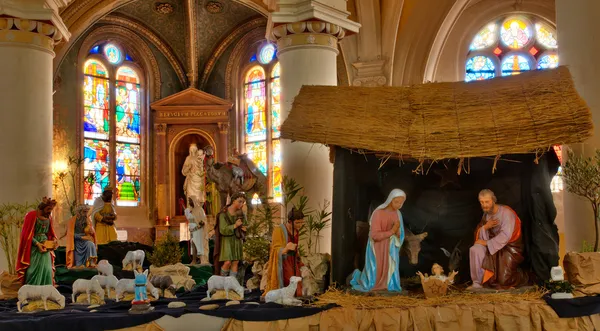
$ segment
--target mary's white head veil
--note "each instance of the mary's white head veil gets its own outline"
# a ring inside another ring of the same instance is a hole
[[[395,198],[400,197],[404,197],[406,200],[406,194],[403,190],[399,189],[393,189],[389,194],[387,200],[382,204],[377,207],[373,212],[369,220],[369,224],[371,224],[372,215],[373,215],[376,210],[383,209],[387,207],[392,201]]]

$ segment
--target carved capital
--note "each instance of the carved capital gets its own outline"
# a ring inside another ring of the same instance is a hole
[[[354,86],[377,87],[386,85],[387,79],[385,75],[384,70],[385,60],[375,60],[377,61],[361,62],[356,62],[352,64],[356,71],[356,75],[353,80],[352,85]]]
[[[18,18],[4,17],[0,17],[0,43],[4,43],[25,44],[48,51],[54,55],[53,50],[55,43],[61,40],[63,37],[62,33],[54,26],[45,22]]]
[[[220,122],[218,123],[219,133],[222,134],[228,134],[229,127],[229,123],[227,122]]]
[[[158,135],[166,135],[167,129],[167,124],[165,123],[158,123],[156,124],[155,125],[155,131],[157,134]]]
[[[282,53],[290,49],[298,47],[326,47],[338,52],[338,41],[342,39],[345,35],[345,30],[341,27],[337,25],[320,21],[302,21],[304,22],[286,23],[275,26],[271,29],[271,39],[277,40],[278,52]]]

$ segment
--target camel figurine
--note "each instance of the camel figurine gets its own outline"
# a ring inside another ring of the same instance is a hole
[[[207,176],[210,182],[215,183],[220,194],[221,204],[226,205],[227,197],[239,192],[245,192],[247,201],[250,202],[256,192],[262,201],[266,201],[267,193],[267,178],[258,168],[254,162],[245,154],[239,154],[229,157],[227,164],[215,162],[213,146],[206,146],[204,150],[206,157],[206,170]],[[252,208],[251,203],[248,203],[248,208]]]

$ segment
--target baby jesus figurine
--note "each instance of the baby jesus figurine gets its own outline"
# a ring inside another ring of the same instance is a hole
[[[426,297],[433,297],[442,296],[446,294],[448,285],[454,284],[454,278],[458,273],[457,271],[453,271],[447,276],[444,275],[443,267],[436,263],[434,263],[431,270],[432,275],[430,276],[426,274],[424,276],[420,271],[416,273],[421,279],[421,283],[423,287]]]

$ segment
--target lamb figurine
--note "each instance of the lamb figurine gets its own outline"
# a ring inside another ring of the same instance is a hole
[[[105,276],[107,275],[94,275],[91,280],[97,280],[101,286],[102,287],[106,289],[106,293],[107,297],[110,297],[110,290],[111,288],[116,291],[116,286],[118,282],[118,279],[113,275]]]
[[[121,297],[124,293],[135,293],[135,279],[120,279],[117,283],[115,290],[116,294],[115,299],[118,303]],[[153,297],[158,300],[160,298],[158,289],[152,285],[148,280],[146,285],[150,292]]]
[[[23,285],[18,291],[18,297],[17,308],[19,312],[22,312],[22,306],[25,302],[29,302],[31,300],[41,299],[43,301],[45,310],[48,310],[47,304],[47,300],[49,299],[54,302],[58,303],[61,308],[65,308],[65,297],[59,293],[57,289],[52,285]]]
[[[267,303],[272,302],[284,305],[302,306],[302,301],[293,297],[296,291],[298,283],[302,281],[302,277],[292,276],[290,278],[290,282],[288,286],[280,289],[272,290],[267,293],[265,297],[265,302]]]
[[[244,298],[244,289],[239,283],[235,277],[231,276],[223,276],[213,275],[208,279],[207,283],[208,287],[207,292],[207,297],[210,301],[210,297],[213,290],[224,290],[226,294],[226,298],[229,299],[229,290],[233,290],[235,292],[239,295],[241,300],[245,299]]]
[[[122,261],[123,269],[125,270],[127,266],[127,265],[131,264],[132,266],[132,270],[136,270],[138,265],[142,267],[144,260],[145,256],[145,252],[142,250],[136,250],[134,251],[129,251],[127,252],[125,257]]]
[[[109,276],[113,275],[113,266],[107,261],[109,260],[100,260],[97,265],[97,269],[99,273],[99,275]]]
[[[95,293],[99,296],[101,301],[104,300],[104,291],[101,286],[98,280],[94,279],[90,280],[84,279],[78,279],[73,283],[72,292],[72,303],[76,303],[75,299],[78,294],[83,293],[87,293],[87,300],[89,305],[91,305],[91,292]]]

